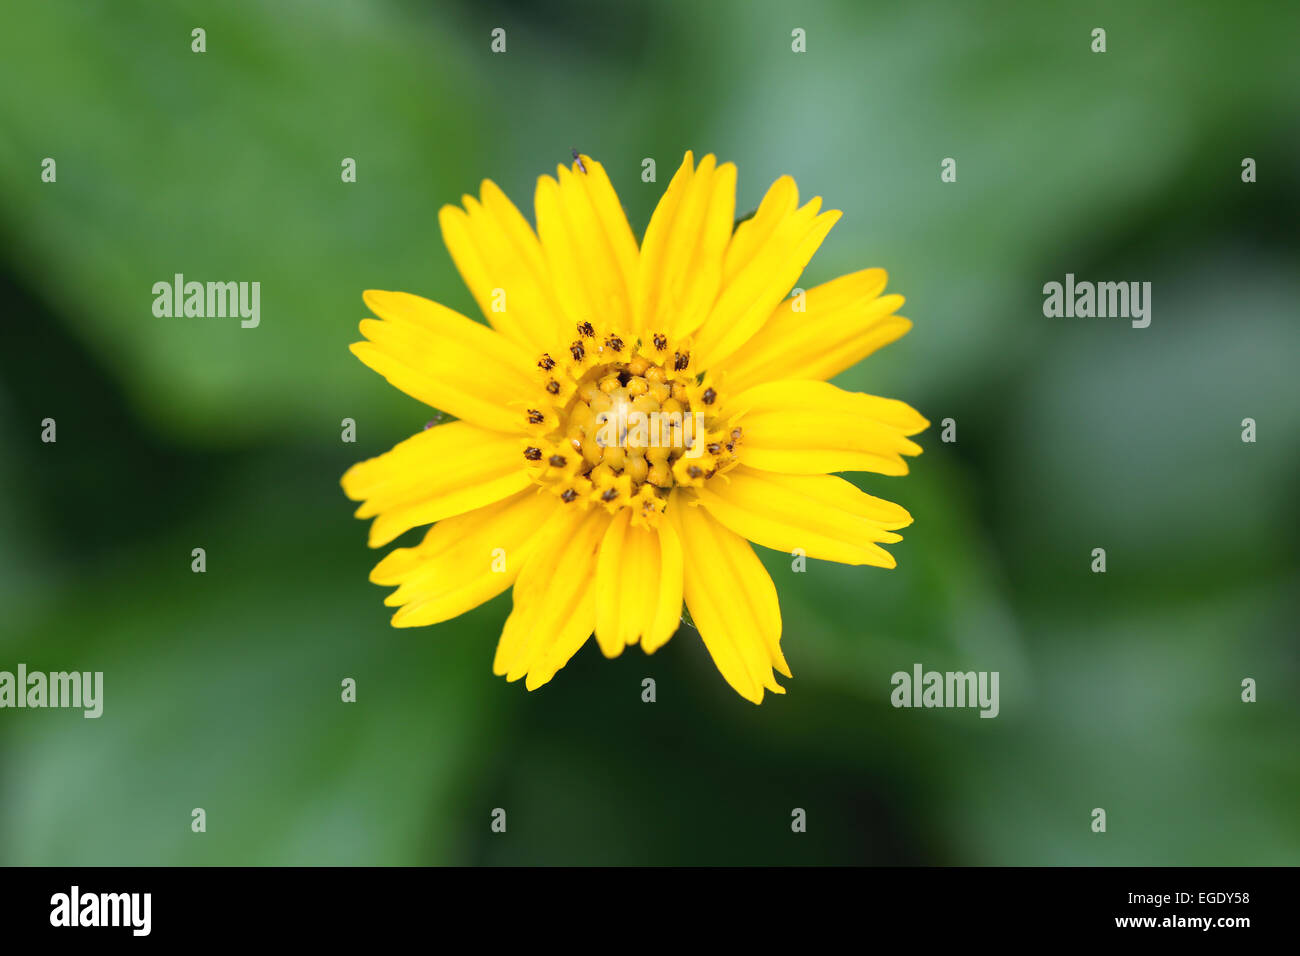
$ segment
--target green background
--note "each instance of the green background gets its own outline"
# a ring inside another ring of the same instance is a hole
[[[732,2],[420,4],[412,2],[57,3],[14,5],[0,34],[0,669],[104,670],[105,713],[0,710],[0,862],[11,864],[679,863],[1282,864],[1300,860],[1296,525],[1300,70],[1297,7],[1278,3],[902,4]],[[914,331],[842,376],[840,384],[909,401],[933,422],[911,476],[858,481],[914,513],[894,572],[813,562],[797,575],[785,555],[762,552],[781,593],[790,693],[753,708],[725,685],[689,627],[650,659],[637,648],[607,662],[591,642],[551,684],[532,695],[489,671],[508,595],[435,629],[393,630],[368,572],[377,559],[337,482],[350,463],[386,450],[432,417],[349,355],[366,287],[421,293],[478,316],[440,241],[436,210],[492,177],[531,218],[533,183],[577,146],[605,163],[638,236],[686,148],[737,162],[741,213],[783,172],[844,213],[800,285],[868,266],[886,267]],[[913,665],[1001,672],[1001,714],[890,708],[890,676]],[[261,282],[261,327],[244,331],[234,319],[155,319],[150,287],[180,271],[190,279]],[[1153,282],[1153,323],[1043,317],[1041,287],[1065,277]],[[507,54],[489,52],[492,28],[507,29]],[[1258,703],[1240,702],[1242,678],[1258,680]],[[358,182],[340,182],[341,158],[357,159]],[[957,183],[939,182],[944,157],[958,159]],[[494,807],[507,809],[508,833],[489,832]],[[193,547],[207,549],[207,573],[190,573]],[[207,833],[190,832],[191,808],[207,810]],[[342,678],[357,679],[358,702],[340,702]],[[1107,809],[1108,832],[1090,832],[1092,808]],[[57,444],[39,441],[44,417],[57,419]],[[207,29],[207,53],[190,52],[192,28]],[[1090,52],[1092,28],[1107,29],[1107,53]],[[57,183],[40,182],[42,158],[57,159]],[[642,158],[656,159],[658,183],[640,182]],[[358,421],[356,444],[339,440],[343,417]],[[1090,573],[1093,547],[1108,553],[1107,573]],[[1240,181],[1245,156],[1258,161],[1258,183]],[[656,678],[658,702],[641,702],[642,678]],[[957,421],[957,442],[938,441],[943,418]],[[1244,417],[1258,421],[1258,442],[1240,441]],[[807,833],[791,833],[792,809],[807,810]],[[793,28],[807,31],[807,53],[791,52]]]

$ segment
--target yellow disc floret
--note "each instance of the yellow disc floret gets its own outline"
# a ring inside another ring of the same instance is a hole
[[[634,524],[656,525],[674,486],[696,487],[734,465],[742,430],[722,417],[718,391],[708,375],[692,371],[689,342],[673,343],[666,334],[628,335],[583,321],[576,325],[577,337],[561,352],[545,353],[536,362],[541,388],[537,403],[522,412],[529,437],[523,445],[523,459],[531,476],[565,502],[582,507],[597,506],[614,513],[630,507]]]

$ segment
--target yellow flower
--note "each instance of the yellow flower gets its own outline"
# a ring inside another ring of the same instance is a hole
[[[785,298],[840,213],[820,211],[820,196],[801,206],[791,177],[777,179],[752,217],[734,226],[736,167],[687,153],[651,218],[640,249],[603,167],[587,156],[537,181],[536,232],[493,182],[439,213],[444,241],[491,328],[428,300],[401,292],[368,291],[363,299],[378,319],[363,319],[353,353],[398,389],[460,420],[431,427],[347,471],[341,482],[361,518],[373,518],[368,543],[378,548],[417,526],[433,524],[420,544],[391,551],[372,571],[372,582],[397,589],[387,597],[396,627],[431,625],[464,613],[513,586],[513,606],[498,643],[493,672],[534,689],[549,681],[593,634],[608,658],[637,642],[652,654],[678,630],[683,600],[721,676],[743,697],[758,704],[765,690],[783,693],[772,671],[791,676],[780,646],[782,624],[775,586],[749,544],[854,565],[895,566],[885,549],[912,520],[906,509],[864,493],[831,472],[907,473],[906,456],[922,450],[908,438],[929,424],[903,402],[841,390],[825,381],[910,329],[879,268],[857,272]]]

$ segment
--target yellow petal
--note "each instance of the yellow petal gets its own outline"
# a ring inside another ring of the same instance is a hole
[[[808,290],[802,303],[806,311],[794,311],[798,301],[792,298],[778,303],[759,330],[723,363],[729,389],[743,389],[759,382],[782,379],[828,379],[905,334],[912,325],[908,319],[894,314],[905,300],[899,295],[880,296],[888,277],[883,269],[868,269],[836,279]]]
[[[575,167],[567,182],[561,177],[561,188],[571,190],[574,194],[571,204],[581,211],[584,196],[590,205],[595,228],[590,239],[591,246],[588,250],[592,261],[603,261],[609,277],[620,276],[623,282],[613,284],[626,304],[626,312],[619,321],[630,325],[633,294],[636,286],[639,257],[637,243],[617,194],[603,165],[589,156],[582,154],[583,173]]]
[[[695,337],[693,356],[702,368],[713,367],[743,345],[762,325],[792,287],[840,215],[837,210],[819,214],[821,199],[816,196],[812,201],[785,215],[765,215],[765,220],[739,238],[739,250],[727,264],[734,270]],[[788,200],[788,189],[782,187],[771,207],[781,211]]]
[[[525,685],[530,691],[548,682],[582,646],[593,631],[596,618],[596,591],[594,586],[598,548],[610,522],[610,514],[598,508],[584,513],[561,507],[556,518],[543,531],[515,586],[513,613],[505,624],[493,670],[512,681],[526,676]]]
[[[771,239],[777,229],[793,215],[798,207],[798,191],[796,183],[789,175],[777,179],[768,190],[753,216],[736,226],[727,248],[724,266],[724,281],[731,282],[738,274]]]
[[[537,394],[537,385],[530,374],[528,356],[504,336],[430,300],[404,293],[370,290],[364,294],[365,304],[384,321],[365,319],[360,324],[360,331],[369,341],[354,343],[350,349],[361,361],[385,377],[394,386],[425,403],[479,426],[520,433],[518,405]]]
[[[619,655],[626,644],[634,642],[638,635],[634,629],[643,605],[647,581],[636,575],[645,573],[640,566],[641,554],[629,554],[625,548],[630,522],[631,510],[623,509],[612,520],[601,543],[598,555],[596,579],[597,607],[595,634],[602,653],[611,658]]]
[[[716,522],[706,510],[687,503],[681,492],[675,492],[666,513],[681,541],[684,558],[684,596],[687,607],[714,662],[725,680],[744,698],[758,704],[762,700],[764,688],[783,694],[773,675],[773,667],[786,676],[792,676],[780,650],[781,617],[774,583],[746,541]]]
[[[738,450],[739,461],[752,467],[791,474],[820,474],[845,471],[871,471],[889,475],[904,475],[909,469],[903,455],[919,455],[923,449],[906,437],[927,428],[929,423],[911,407],[900,401],[847,391],[822,381],[777,381],[755,386],[728,400],[727,412],[738,415],[744,436]]]
[[[545,258],[535,232],[515,206],[495,184],[486,179],[482,184],[478,201],[466,195],[463,209],[448,204],[438,213],[444,241],[461,275],[489,322],[533,356],[554,347],[560,333],[560,311]]]
[[[687,335],[701,323],[716,298],[722,279],[723,259],[734,224],[736,168],[730,163],[717,166],[714,155],[706,155],[694,169],[692,153],[688,152],[652,216],[644,238],[636,290],[636,328],[640,331],[663,331],[674,337]]]
[[[792,554],[797,548],[810,557],[854,565],[895,566],[895,558],[872,542],[894,543],[902,539],[892,530],[910,525],[912,518],[902,506],[870,496],[843,479],[829,475],[793,476],[755,470],[742,465],[725,474],[723,481],[711,480],[698,491],[699,501],[723,526],[762,546]]]
[[[507,675],[532,631],[530,624],[540,608],[540,598],[550,583],[548,568],[554,568],[546,562],[556,560],[564,544],[589,513],[578,509],[560,507],[554,511],[548,520],[539,530],[530,558],[521,569],[513,590],[513,610],[507,618],[494,656],[493,671],[498,677]],[[539,554],[544,557],[540,560],[534,560]]]
[[[692,151],[687,151],[681,164],[655,208],[642,240],[634,311],[636,330],[643,331],[651,328],[651,323],[657,323],[661,314],[661,302],[666,296],[665,262],[671,250],[670,241],[673,237],[673,225],[694,177],[694,164]],[[665,324],[671,320],[671,301],[662,306]]]
[[[370,533],[369,546],[380,547],[411,528],[430,523],[491,504],[526,488],[532,480],[524,470],[518,438],[463,422],[453,422],[428,429],[409,438],[382,455],[353,465],[342,477],[342,488],[349,498],[364,502],[354,514],[360,518],[375,517]]]
[[[661,521],[657,530],[659,555],[659,576],[656,600],[650,625],[642,632],[641,645],[646,654],[652,654],[666,643],[677,630],[681,622],[683,597],[683,554],[680,540],[673,525],[667,521]]]
[[[603,653],[608,657],[617,656],[625,646],[642,639],[645,652],[652,653],[670,638],[680,622],[682,594],[681,548],[671,528],[650,528],[630,523],[631,510],[623,509],[612,521],[601,544],[597,567],[597,604],[596,637]]]
[[[539,235],[565,318],[562,326],[560,347],[576,336],[575,325],[588,320],[603,328],[628,329],[632,321],[632,286],[635,264],[635,241],[604,171],[592,160],[589,174],[558,167],[556,179],[542,175],[538,181],[535,199]]]
[[[514,581],[530,554],[538,532],[560,503],[552,496],[530,487],[510,497],[474,511],[442,520],[432,527],[418,546],[393,550],[373,570],[369,578],[376,584],[399,587],[384,600],[386,605],[400,607],[391,621],[395,627],[427,626],[458,616],[506,590]]]

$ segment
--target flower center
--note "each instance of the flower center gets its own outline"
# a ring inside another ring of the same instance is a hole
[[[577,324],[578,337],[561,353],[542,355],[537,362],[544,399],[523,412],[529,436],[522,452],[532,478],[568,503],[597,504],[612,512],[631,507],[636,523],[656,524],[673,486],[698,487],[712,476],[733,466],[742,431],[721,416],[719,394],[708,375],[692,372],[689,343],[674,343],[662,332],[637,337],[596,329],[589,321]]]

